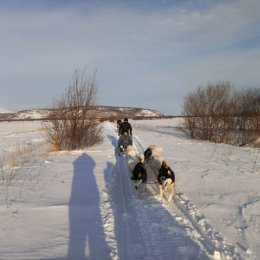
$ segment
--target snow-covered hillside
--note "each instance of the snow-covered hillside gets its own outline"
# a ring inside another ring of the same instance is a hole
[[[116,117],[121,118],[128,117],[132,118],[137,117],[163,117],[164,115],[160,112],[155,110],[142,108],[121,107],[103,106],[94,106],[93,109],[96,118],[109,118]],[[5,121],[18,120],[38,120],[47,119],[51,111],[50,109],[32,109],[19,111],[15,113],[9,112],[6,110],[0,108],[0,120],[2,121],[7,120]]]
[[[259,150],[245,147],[237,147],[221,144],[215,144],[188,139],[175,129],[180,119],[161,119],[159,120],[130,121],[133,127],[134,144],[140,153],[151,144],[155,144],[163,148],[162,155],[169,163],[176,175],[176,190],[174,201],[169,204],[159,199],[157,186],[153,179],[153,175],[149,172],[147,188],[145,192],[136,192],[132,186],[125,158],[114,153],[118,138],[115,124],[104,121],[103,128],[104,141],[92,148],[70,152],[48,152],[48,146],[44,145],[43,133],[40,122],[0,122],[0,167],[1,171],[0,194],[0,260],[36,259],[111,260],[141,259],[146,260],[171,259],[210,260],[214,259],[255,260],[260,259],[260,216],[260,169]]]

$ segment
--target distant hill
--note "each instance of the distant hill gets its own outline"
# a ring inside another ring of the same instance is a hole
[[[125,117],[131,118],[142,117],[165,117],[163,116],[165,115],[158,111],[150,109],[140,108],[125,107],[103,106],[95,106],[94,105],[93,110],[95,113],[95,118],[115,118],[122,119]],[[51,109],[32,109],[19,111],[15,113],[5,112],[4,113],[4,108],[2,113],[0,109],[0,121],[24,120],[43,120],[48,119],[48,117],[51,111]]]

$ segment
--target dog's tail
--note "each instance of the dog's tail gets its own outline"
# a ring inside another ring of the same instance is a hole
[[[149,145],[148,148],[151,149],[152,153],[157,153],[158,155],[161,151],[162,153],[163,148],[161,147],[159,147],[155,145]]]

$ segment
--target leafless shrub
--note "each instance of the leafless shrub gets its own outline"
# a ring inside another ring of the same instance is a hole
[[[231,82],[219,82],[215,84],[210,83],[205,87],[201,86],[194,92],[187,95],[184,100],[183,109],[183,114],[185,118],[183,125],[183,129],[193,138],[196,138],[218,142],[224,139],[226,132],[225,133],[227,121],[230,119],[226,116],[231,108],[231,104],[229,101],[231,86]]]
[[[10,207],[11,201],[15,196],[16,191],[19,189],[20,199],[22,196],[24,186],[27,181],[32,181],[34,177],[30,175],[30,167],[34,164],[34,160],[36,156],[44,156],[42,149],[42,144],[35,145],[30,143],[19,143],[10,151],[0,156],[0,163],[1,181],[0,185],[1,185],[5,193],[5,202],[7,207]],[[40,172],[37,177],[39,178]]]
[[[233,114],[235,115],[233,129],[236,129],[236,135],[235,141],[237,145],[242,146],[254,142],[260,135],[260,89],[248,89],[246,90],[241,90],[234,93],[232,103]]]
[[[11,168],[9,165],[8,167],[8,158],[5,157],[1,157],[0,160],[0,165],[1,175],[2,181],[1,179],[1,184],[5,190],[5,199],[6,207],[8,208],[10,205],[10,189],[17,175],[17,170],[12,164]]]
[[[92,108],[95,104],[97,89],[95,78],[95,73],[91,76],[87,77],[85,70],[81,71],[76,70],[74,74],[73,80],[64,96],[63,96],[55,101],[49,117],[49,121],[42,124],[46,134],[47,141],[51,143],[55,150],[73,150],[91,146],[100,141],[101,139],[101,129],[98,122],[95,118],[94,110]]]
[[[11,165],[11,167],[18,167],[20,163],[25,164],[29,164],[30,158],[32,156],[30,156],[35,148],[33,145],[29,145],[25,143],[20,143],[16,145],[15,149],[12,150],[9,155],[9,162]]]
[[[5,157],[0,157],[0,164],[1,178],[1,183],[4,184],[5,174],[4,170],[5,160],[6,160]]]
[[[229,143],[241,146],[254,141],[259,137],[260,121],[260,90],[258,89],[236,92],[232,92],[232,86],[230,82],[219,82],[215,84],[208,82],[207,86],[201,86],[195,91],[190,93],[184,98],[183,109],[184,122],[183,120],[182,130],[192,138],[207,140],[220,143],[220,142]]]
[[[118,118],[117,116],[111,115],[106,118],[105,119],[110,122],[116,122]]]

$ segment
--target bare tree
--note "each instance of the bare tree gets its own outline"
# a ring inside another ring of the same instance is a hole
[[[101,128],[98,121],[95,118],[93,106],[95,105],[97,93],[97,87],[95,77],[96,73],[87,77],[86,70],[80,71],[75,69],[73,80],[65,94],[59,99],[55,100],[48,122],[43,123],[47,139],[55,148],[57,150],[73,150],[91,146],[100,141],[101,141]]]
[[[195,91],[190,93],[184,98],[183,109],[183,114],[184,118],[182,129],[193,138],[203,139],[215,142],[222,142],[234,144],[240,146],[254,142],[260,136],[260,89],[249,89],[232,92],[232,86],[230,82],[219,82],[215,84],[209,82],[205,87],[203,86],[198,87]]]
[[[218,141],[219,138],[223,139],[225,134],[226,124],[228,119],[227,115],[231,109],[230,96],[231,87],[232,87],[230,82],[219,82],[215,84],[209,82],[206,87],[202,86],[198,87],[196,91],[189,93],[184,99],[183,110],[183,114],[185,117],[183,128],[189,133],[192,138],[196,138],[208,140],[213,141]]]
[[[244,89],[235,92],[233,98],[233,114],[237,116],[235,116],[234,127],[237,131],[236,132],[236,144],[240,146],[248,144],[255,141],[260,135],[260,89]]]

